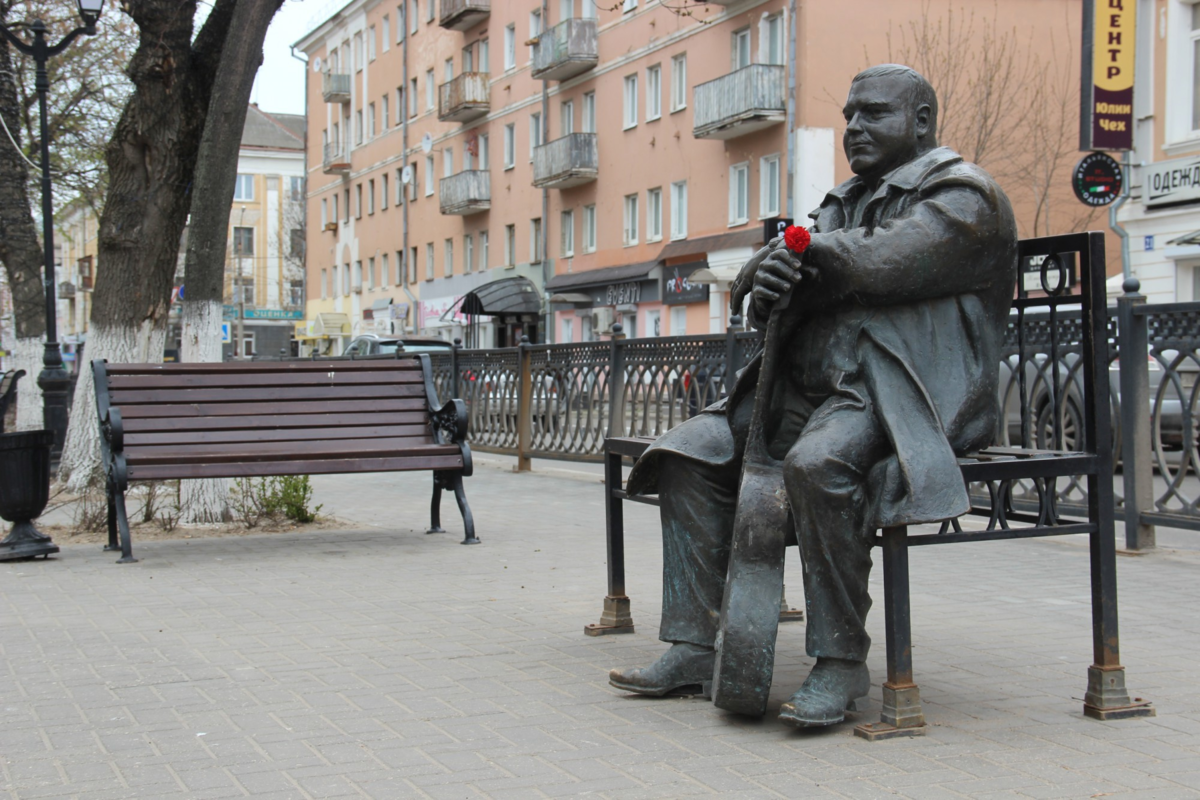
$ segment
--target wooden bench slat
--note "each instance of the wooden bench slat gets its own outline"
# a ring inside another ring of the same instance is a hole
[[[253,427],[231,430],[201,431],[196,430],[140,433],[127,433],[125,437],[126,448],[163,445],[218,443],[225,442],[314,441],[379,437],[399,437],[429,435],[432,431],[426,422],[402,425],[387,425],[351,426],[334,428],[321,426],[275,429]]]
[[[277,416],[326,413],[353,414],[364,412],[425,410],[428,406],[423,396],[408,398],[359,400],[295,401],[223,403],[200,403],[163,406],[130,406],[121,408],[124,419],[129,420],[150,417],[170,417],[177,418],[262,415]]]
[[[434,443],[431,435],[427,432],[417,436],[362,439],[293,442],[254,442],[126,447],[125,452],[128,466],[205,463],[254,462],[301,458],[312,460],[360,457],[388,457],[457,452],[457,447],[452,448]]]
[[[295,373],[339,371],[395,371],[412,370],[420,372],[420,362],[416,359],[387,359],[378,360],[338,361],[249,362],[144,364],[108,364],[105,369],[110,376],[128,375],[183,374],[210,374],[221,375],[229,373]]]
[[[165,389],[273,386],[313,386],[423,383],[423,376],[418,370],[406,370],[336,371],[318,371],[287,373],[274,373],[200,374],[192,373],[180,374],[126,375],[110,376],[109,385],[111,392],[139,389]]]
[[[121,407],[123,412],[141,405],[155,405],[167,407],[197,403],[230,402],[263,402],[290,401],[299,398],[306,400],[361,400],[425,396],[425,386],[418,383],[388,385],[378,384],[359,386],[259,387],[235,388],[199,388],[132,390],[115,390],[110,393],[110,403]]]
[[[273,429],[280,430],[292,428],[357,426],[367,424],[426,424],[430,415],[424,410],[409,410],[401,412],[361,412],[351,415],[340,414],[244,415],[209,417],[146,417],[125,420],[125,433],[238,430],[245,429]]]
[[[463,457],[455,445],[453,454],[393,457],[239,463],[174,465],[130,467],[128,473],[129,480],[155,480],[218,477],[229,478],[292,475],[335,474],[373,472],[462,469]]]

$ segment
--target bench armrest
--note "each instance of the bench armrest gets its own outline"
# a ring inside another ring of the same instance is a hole
[[[466,441],[468,429],[468,420],[465,402],[460,399],[452,399],[430,413],[434,429],[435,438],[440,444],[459,443]]]

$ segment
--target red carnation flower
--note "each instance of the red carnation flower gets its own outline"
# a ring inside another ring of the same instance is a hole
[[[784,241],[788,249],[797,254],[801,254],[809,245],[811,241],[811,236],[809,232],[805,227],[799,226],[788,226],[784,232]]]

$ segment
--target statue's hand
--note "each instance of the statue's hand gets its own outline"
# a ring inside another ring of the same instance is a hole
[[[780,242],[761,262],[755,274],[751,293],[756,310],[761,317],[769,316],[770,310],[783,294],[788,291],[801,279],[800,259]]]

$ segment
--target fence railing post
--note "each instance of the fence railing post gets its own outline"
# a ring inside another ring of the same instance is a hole
[[[1138,279],[1130,277],[1123,282],[1124,295],[1118,298],[1120,411],[1121,417],[1121,454],[1123,469],[1126,549],[1136,551],[1156,548],[1154,525],[1142,524],[1142,512],[1153,508],[1153,483],[1148,354],[1148,327],[1145,315],[1135,313],[1135,309],[1146,304],[1146,298],[1139,293],[1140,285]]]
[[[460,389],[460,376],[458,362],[459,356],[459,352],[462,346],[462,338],[454,338],[453,343],[450,361],[451,381],[450,386],[452,399],[457,399],[461,398]]]
[[[610,367],[609,388],[610,394],[607,436],[611,437],[624,435],[625,431],[624,419],[625,403],[625,355],[623,345],[625,337],[622,326],[618,323],[612,326],[612,334],[610,344]]]
[[[724,386],[726,394],[731,390],[737,373],[742,367],[740,360],[740,349],[737,342],[737,334],[742,328],[742,319],[740,315],[734,314],[730,316],[726,334],[726,367],[724,381]]]
[[[531,471],[531,460],[530,453],[532,441],[532,380],[530,342],[527,336],[522,336],[518,348],[519,373],[518,380],[518,453],[517,472]]]

